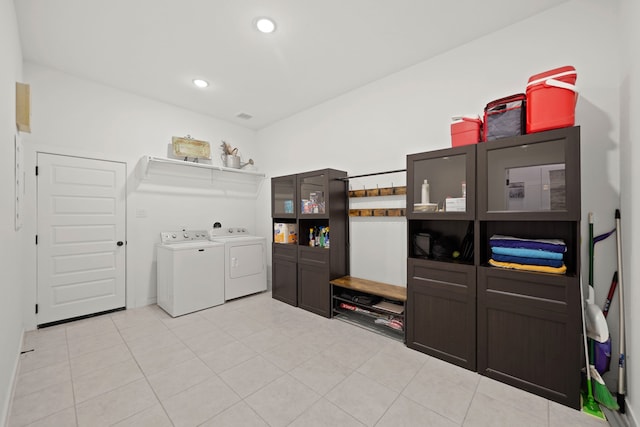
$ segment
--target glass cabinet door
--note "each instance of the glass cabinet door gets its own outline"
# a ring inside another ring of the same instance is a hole
[[[475,145],[408,155],[407,160],[407,214],[408,218],[439,217],[443,216],[472,218],[475,213],[475,203],[474,199],[475,189]]]
[[[272,181],[272,217],[277,218],[287,218],[289,217],[296,218],[296,176],[293,175],[274,178]]]
[[[479,195],[479,210],[482,219],[494,219],[516,214],[522,219],[538,220],[543,218],[569,220],[579,218],[580,202],[579,173],[580,152],[577,128],[567,128],[554,131],[536,133],[484,144],[478,150],[479,184],[487,190]]]
[[[299,180],[300,216],[311,215],[324,215],[328,212],[326,203],[326,199],[328,195],[326,186],[327,180],[325,174],[322,173],[318,174],[312,174],[299,176]]]

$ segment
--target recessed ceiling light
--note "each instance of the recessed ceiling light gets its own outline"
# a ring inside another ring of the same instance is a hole
[[[260,18],[258,18],[255,23],[256,27],[260,32],[265,33],[270,33],[274,32],[276,28],[276,24],[275,23],[272,19],[264,17]]]
[[[200,79],[194,79],[193,82],[193,84],[200,88],[204,88],[208,87],[209,83],[207,81]]]

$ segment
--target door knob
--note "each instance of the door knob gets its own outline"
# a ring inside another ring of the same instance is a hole
[[[118,241],[117,244],[117,246],[122,246],[124,244],[123,241]]]

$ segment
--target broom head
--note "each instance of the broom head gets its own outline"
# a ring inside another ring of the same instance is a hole
[[[590,364],[590,371],[592,379],[592,383],[593,395],[596,401],[608,408],[612,410],[618,410],[619,406],[617,400],[611,393],[608,389],[602,378],[594,366]]]

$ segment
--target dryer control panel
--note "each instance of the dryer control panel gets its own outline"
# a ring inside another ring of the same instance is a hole
[[[173,231],[161,232],[161,243],[164,244],[181,243],[185,242],[192,241],[208,240],[208,235],[206,230],[182,230],[180,231]]]
[[[209,230],[209,238],[220,237],[248,236],[250,236],[249,230],[245,227],[222,227],[216,228]]]

